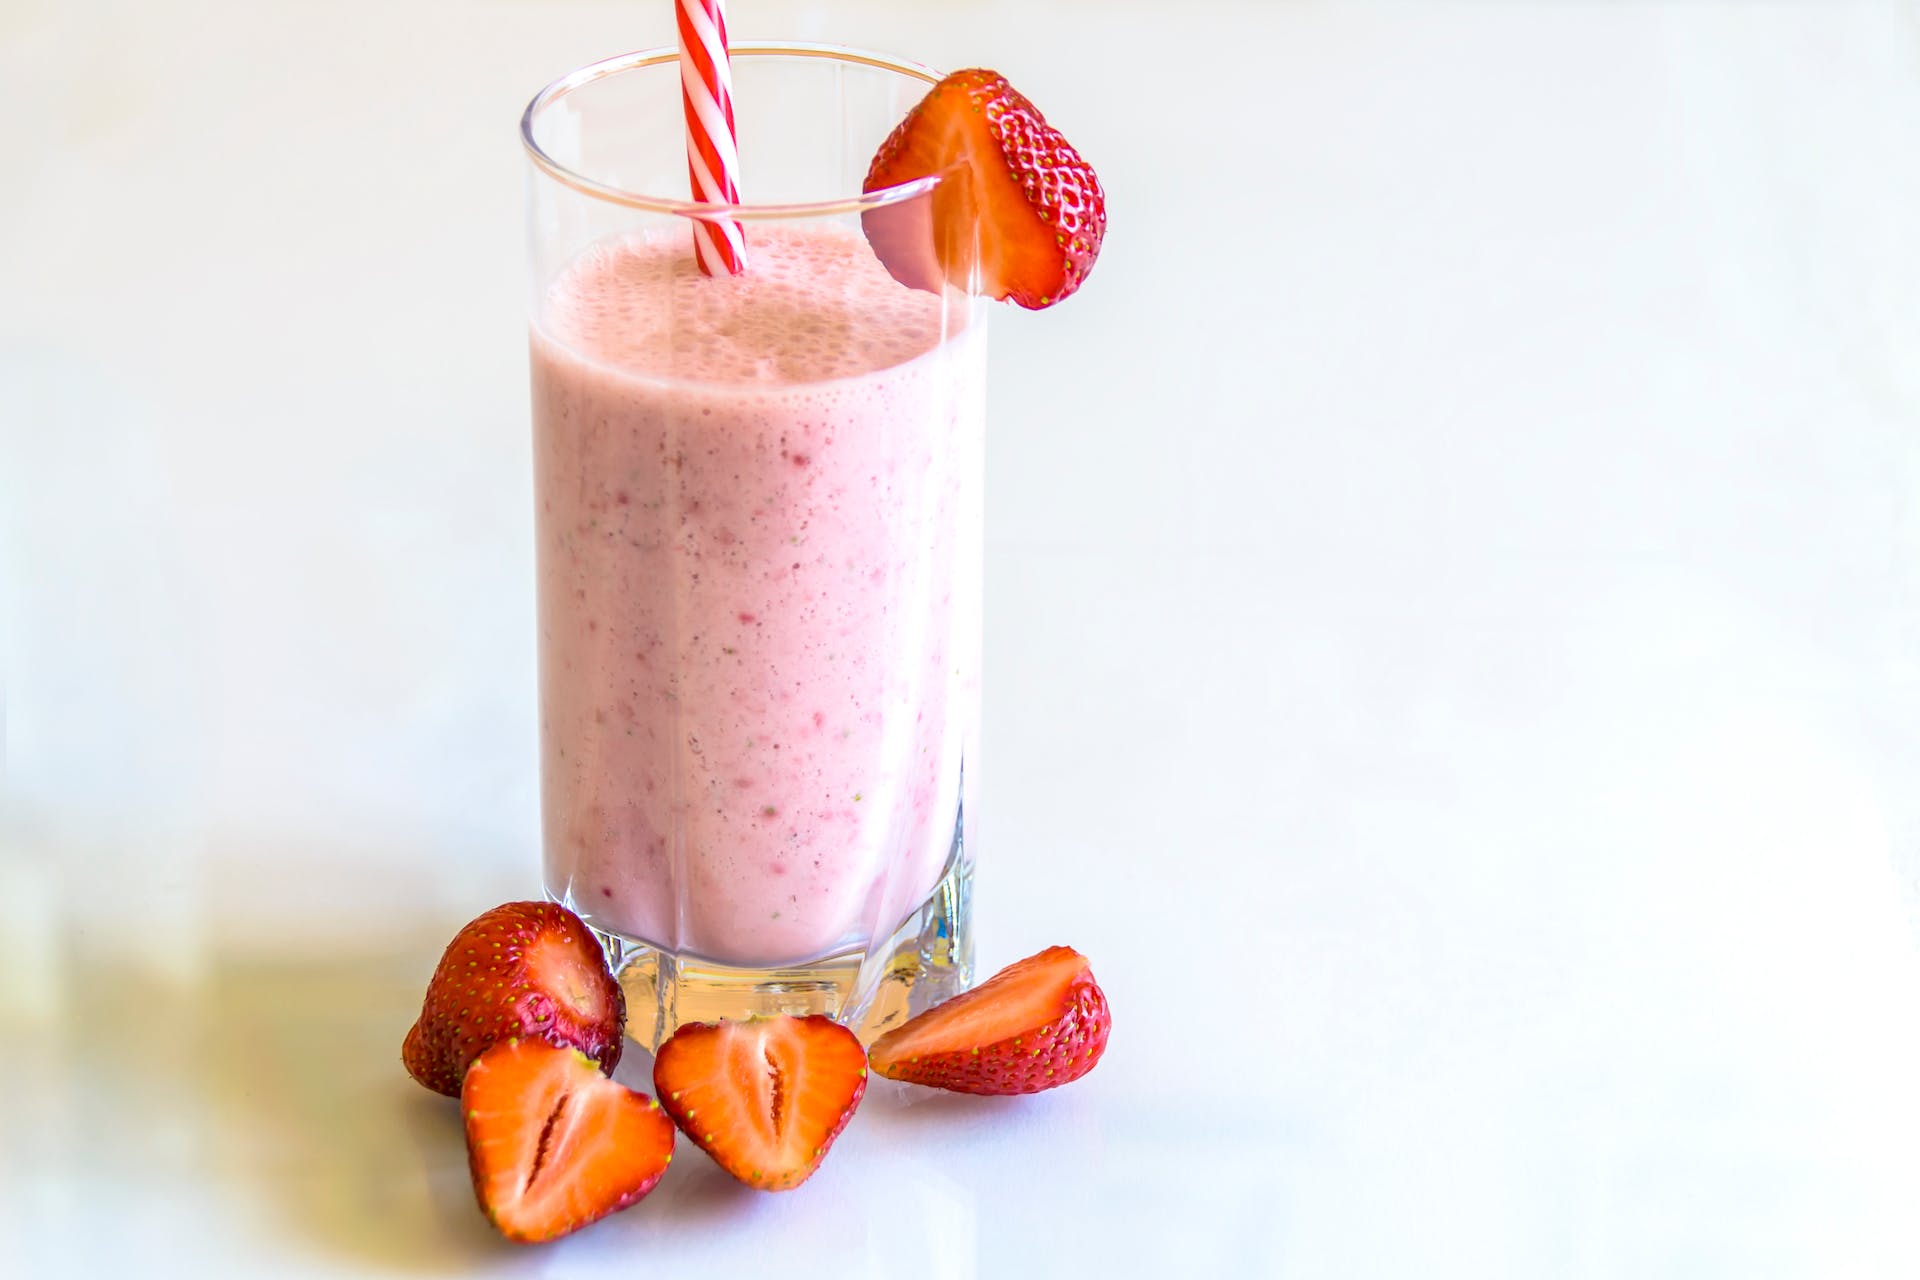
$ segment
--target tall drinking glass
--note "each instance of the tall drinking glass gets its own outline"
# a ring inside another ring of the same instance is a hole
[[[545,888],[600,933],[629,998],[629,1034],[652,1047],[683,1022],[770,1012],[827,1012],[869,1038],[971,981],[970,887],[978,771],[984,307],[965,287],[911,288],[895,280],[868,242],[891,242],[890,263],[931,255],[933,194],[946,175],[861,195],[867,165],[888,133],[939,76],[923,67],[823,45],[752,45],[732,50],[743,204],[721,208],[689,204],[679,65],[673,50],[629,54],[581,68],[544,89],[526,109],[533,275],[531,339]],[[748,268],[738,276],[703,277],[693,254],[694,223],[720,218],[742,227]]]

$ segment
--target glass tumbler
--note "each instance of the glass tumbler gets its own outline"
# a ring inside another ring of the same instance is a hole
[[[629,998],[629,1035],[652,1048],[683,1022],[777,1012],[830,1014],[867,1039],[971,982],[970,883],[977,810],[985,311],[968,287],[931,274],[934,200],[947,173],[863,195],[861,186],[876,149],[939,75],[924,67],[830,46],[767,43],[732,49],[742,203],[723,207],[690,204],[679,64],[672,49],[623,55],[572,71],[534,97],[521,123],[530,177],[531,327],[544,887],[598,932]],[[738,275],[703,276],[693,250],[698,225],[740,230],[747,268]]]

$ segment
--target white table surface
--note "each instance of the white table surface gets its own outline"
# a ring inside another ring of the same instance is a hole
[[[1062,940],[1090,954],[1117,1013],[1110,1055],[1083,1084],[1034,1099],[977,1102],[878,1086],[814,1182],[780,1198],[740,1190],[691,1148],[648,1203],[551,1248],[511,1248],[473,1210],[455,1108],[405,1079],[396,1052],[439,948],[466,917],[537,888],[532,596],[518,110],[537,86],[574,63],[668,37],[666,3],[10,0],[0,24],[0,601],[6,745],[0,872],[0,1273],[10,1276],[659,1276],[1914,1277],[1920,1264],[1920,14],[1912,4],[1189,4],[736,0],[735,35],[831,39],[1007,71],[1100,167],[1113,226],[1093,282],[1055,314],[996,316],[991,416],[985,826],[978,903],[986,968]]]

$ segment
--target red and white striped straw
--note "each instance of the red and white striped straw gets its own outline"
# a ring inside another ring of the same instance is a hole
[[[723,0],[677,0],[677,22],[689,169],[693,199],[700,204],[738,204],[739,165],[731,90],[730,67]],[[737,274],[746,268],[744,238],[739,222],[731,220],[694,219],[695,254],[705,275]]]

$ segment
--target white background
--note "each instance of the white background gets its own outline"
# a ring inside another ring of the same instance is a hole
[[[518,111],[539,84],[587,59],[671,39],[667,3],[9,0],[0,10],[0,619],[6,749],[0,832],[0,1274],[1065,1276],[1912,1277],[1920,1266],[1920,974],[1913,921],[1920,829],[1920,10],[1883,3],[1318,4],[735,1],[735,36],[829,39],[1008,73],[1100,168],[1113,225],[1092,283],[1054,313],[996,315],[991,408],[985,830],[979,906],[987,969],[1059,940],[1089,953],[1117,1014],[1110,1055],[1083,1084],[1034,1099],[980,1102],[878,1086],[816,1180],[784,1198],[740,1190],[691,1149],[646,1204],[552,1248],[501,1244],[471,1206],[455,1109],[405,1079],[397,1049],[440,945],[466,917],[537,889],[532,594]]]

